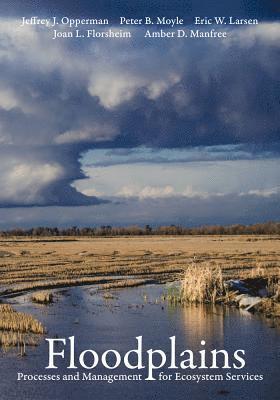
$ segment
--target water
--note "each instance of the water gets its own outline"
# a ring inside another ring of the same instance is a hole
[[[105,381],[79,381],[57,382],[35,381],[17,381],[17,373],[32,374],[75,374],[76,370],[67,370],[68,350],[65,362],[58,361],[59,370],[46,370],[48,359],[47,343],[43,340],[40,346],[35,349],[28,348],[28,357],[19,358],[10,352],[0,357],[0,400],[26,399],[33,400],[95,399],[99,400],[122,399],[180,399],[209,400],[223,398],[245,400],[268,400],[278,399],[280,386],[279,377],[280,332],[278,328],[272,328],[272,323],[258,316],[244,315],[234,308],[228,308],[207,306],[171,307],[159,300],[165,288],[152,285],[144,287],[124,289],[110,292],[116,297],[106,300],[101,293],[97,293],[94,287],[71,288],[64,293],[57,292],[58,301],[50,306],[37,306],[30,303],[28,296],[15,299],[17,310],[29,312],[38,317],[48,328],[47,337],[64,337],[75,336],[77,354],[86,349],[93,349],[100,354],[109,349],[115,349],[121,354],[136,348],[136,336],[143,336],[144,365],[147,361],[146,352],[150,348],[164,350],[170,356],[170,336],[176,336],[177,353],[190,348],[196,356],[202,348],[201,339],[206,341],[205,349],[209,351],[215,349],[226,349],[230,355],[237,349],[246,349],[246,366],[241,370],[170,370],[162,368],[155,373],[156,378],[160,370],[173,376],[178,371],[188,375],[195,374],[225,374],[229,371],[233,374],[255,374],[264,376],[263,381],[206,381],[198,383],[194,381],[128,381],[109,383]],[[115,370],[107,370],[99,366],[92,370],[78,369],[81,377],[83,372],[91,372],[95,374],[142,374],[144,378],[148,375],[146,370],[129,370],[121,366]]]

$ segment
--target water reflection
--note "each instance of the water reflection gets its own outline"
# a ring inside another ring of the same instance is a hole
[[[221,307],[217,307],[213,305],[205,306],[191,305],[181,307],[180,316],[182,326],[190,348],[197,348],[200,344],[200,340],[205,340],[207,344],[212,346],[215,344],[222,348],[224,343],[224,321],[225,315]]]
[[[226,349],[229,353],[238,348],[246,348],[246,371],[263,374],[267,377],[259,385],[242,382],[227,382],[223,384],[217,382],[196,384],[183,384],[179,382],[164,383],[158,382],[135,384],[120,383],[109,385],[105,383],[94,384],[82,382],[62,383],[51,383],[41,382],[24,385],[16,381],[16,374],[19,370],[28,373],[46,373],[44,368],[47,363],[47,349],[44,343],[33,351],[29,349],[28,356],[20,360],[15,357],[1,357],[0,362],[0,386],[1,400],[16,400],[22,392],[21,398],[41,400],[69,400],[81,398],[81,392],[83,400],[106,400],[125,399],[144,400],[152,398],[184,400],[186,399],[205,400],[207,391],[207,400],[216,400],[219,392],[227,390],[227,399],[234,400],[278,399],[279,387],[278,367],[279,341],[280,336],[278,329],[269,329],[269,325],[256,316],[249,318],[242,316],[238,310],[216,306],[197,306],[193,305],[173,308],[160,301],[164,288],[157,286],[148,286],[144,288],[125,289],[113,292],[114,296],[110,299],[104,299],[102,293],[97,294],[94,288],[72,288],[65,294],[59,296],[58,302],[49,307],[42,308],[30,303],[26,296],[26,302],[17,305],[19,310],[33,313],[38,318],[48,327],[48,337],[67,337],[75,334],[77,342],[77,351],[94,348],[101,352],[110,349],[117,349],[122,354],[135,346],[135,337],[142,334],[145,349],[162,349],[168,353],[170,345],[169,337],[175,335],[178,350],[190,349],[194,351],[201,350],[201,339],[206,341],[206,349]],[[60,372],[68,372],[62,361]],[[127,370],[119,368],[118,373],[127,373]]]

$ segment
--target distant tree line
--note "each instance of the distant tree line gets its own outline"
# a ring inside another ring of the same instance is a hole
[[[5,231],[0,231],[0,237],[24,236],[31,237],[57,237],[61,236],[90,237],[115,236],[130,236],[153,235],[245,235],[249,234],[262,235],[280,235],[280,222],[267,222],[250,225],[246,225],[238,224],[226,226],[218,225],[209,225],[198,227],[186,227],[174,225],[154,227],[147,225],[143,227],[135,225],[126,227],[114,227],[109,225],[97,227],[85,227],[81,228],[74,226],[69,228],[47,227],[36,227],[28,229],[22,229],[18,228]]]

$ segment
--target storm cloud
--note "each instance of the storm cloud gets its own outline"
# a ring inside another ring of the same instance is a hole
[[[112,21],[116,21],[120,15],[126,15],[139,17],[143,17],[147,15],[156,16],[160,14],[170,17],[180,15],[186,19],[192,16],[201,15],[221,15],[257,18],[261,17],[265,19],[273,18],[279,9],[278,3],[274,0],[268,0],[264,1],[260,0],[234,0],[213,1],[205,0],[155,0],[151,1],[135,0],[129,2],[126,0],[94,0],[85,0],[81,1],[65,0],[58,1],[54,0],[2,0],[0,6],[1,15],[17,16],[28,15],[45,15],[48,13],[62,15],[76,16],[79,14],[84,15],[85,13],[102,18],[109,17]]]
[[[99,204],[102,200],[78,192],[72,185],[73,181],[86,178],[79,161],[80,155],[91,149],[103,149],[133,148],[144,146],[156,149],[204,146],[231,145],[254,146],[260,153],[264,147],[279,148],[279,54],[280,24],[276,22],[265,23],[258,26],[234,29],[229,32],[229,39],[224,41],[144,41],[141,29],[133,30],[133,39],[87,42],[82,45],[75,41],[51,40],[48,30],[30,27],[20,28],[18,19],[2,18],[0,30],[0,132],[1,206],[72,205]]]

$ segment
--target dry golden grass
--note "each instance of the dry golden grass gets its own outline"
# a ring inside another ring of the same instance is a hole
[[[267,289],[269,297],[278,302],[280,301],[280,268],[276,268],[272,271],[270,271],[266,268],[263,266],[258,265],[253,269],[251,270],[250,275],[251,278],[263,278],[267,279]]]
[[[135,287],[147,284],[154,283],[155,281],[151,279],[123,279],[119,281],[115,281],[115,279],[113,282],[104,284],[99,287],[103,290],[105,290],[115,288]]]
[[[274,300],[280,302],[280,279],[276,279],[278,280],[276,281],[269,286],[269,290]]]
[[[0,304],[0,315],[8,313],[12,313],[15,312],[11,305],[9,304]]]
[[[135,280],[144,280],[152,279],[163,282],[180,278],[189,265],[195,262],[196,268],[221,268],[224,276],[229,277],[236,277],[249,276],[251,271],[257,266],[264,269],[267,275],[274,275],[280,268],[280,241],[278,236],[245,236],[163,236],[99,238],[61,239],[27,239],[17,238],[0,241],[0,252],[10,256],[0,258],[0,295],[27,292],[34,289],[43,290],[60,287],[93,284],[113,284],[114,279],[127,281],[131,278]],[[124,281],[123,285],[128,286]]]
[[[206,302],[215,303],[219,297],[220,298],[225,295],[225,291],[223,282],[222,271],[220,267],[213,268],[210,266],[206,266],[199,268],[194,264],[192,264],[186,269],[182,283],[181,298],[185,301],[193,303],[204,303]]]
[[[19,353],[22,355],[26,354],[25,353],[25,346],[37,346],[38,344],[38,338],[36,335],[30,334],[24,334],[16,332],[14,332],[0,331],[0,347],[6,348],[13,347],[18,347],[19,349]]]
[[[38,344],[38,335],[44,334],[44,328],[42,324],[36,319],[30,315],[25,313],[17,312],[11,305],[7,304],[0,304],[0,347],[6,348],[9,347],[18,346],[20,355],[25,355],[25,345],[34,346]]]
[[[36,292],[32,294],[31,299],[33,302],[41,304],[49,304],[53,302],[53,295],[51,292],[47,291],[39,291],[41,292]]]
[[[210,266],[199,267],[193,263],[185,272],[179,293],[170,295],[169,300],[174,303],[178,302],[183,303],[187,302],[192,303],[213,303],[221,302],[225,304],[239,304],[236,296],[240,292],[227,290],[224,284],[225,278],[222,273],[222,269],[218,267],[214,268]],[[262,265],[258,265],[250,271],[243,271],[243,277],[247,285],[251,283],[253,291],[256,283],[261,283],[266,290],[266,296],[254,306],[254,310],[263,313],[267,318],[280,318],[280,279],[279,268],[273,270],[273,273],[267,269]]]
[[[15,311],[10,305],[6,304],[0,304],[0,331],[4,330],[5,331],[10,331],[24,333],[29,333],[42,334],[44,333],[44,329],[41,323],[35,318],[28,314]]]
[[[256,307],[256,311],[257,311],[263,314],[268,318],[270,318],[276,323],[280,323],[276,320],[280,318],[280,305],[279,301],[275,301],[271,298],[264,298],[261,303],[259,303]]]

